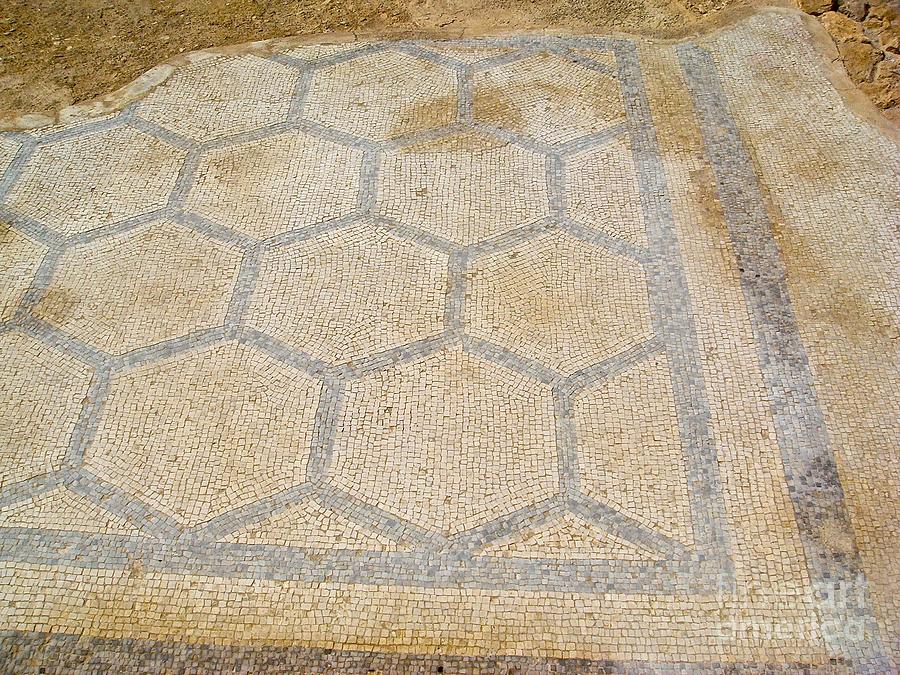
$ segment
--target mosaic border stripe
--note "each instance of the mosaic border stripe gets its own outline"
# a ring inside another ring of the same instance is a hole
[[[731,112],[712,54],[690,43],[676,48],[698,118],[708,160],[713,169],[729,235],[740,269],[741,283],[759,351],[759,361],[769,394],[788,486],[820,615],[823,635],[830,653],[846,655],[852,662],[888,672],[891,668],[890,660],[885,656],[853,533],[836,464],[788,290],[785,268],[775,239],[764,196],[749,153]],[[825,525],[836,529],[846,541],[854,541],[852,551],[835,551],[824,538]]]

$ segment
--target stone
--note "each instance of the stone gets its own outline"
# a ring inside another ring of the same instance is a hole
[[[427,234],[460,244],[469,244],[501,235],[520,226],[527,225],[549,215],[546,181],[545,159],[534,152],[487,135],[470,133],[451,135],[407,146],[385,154],[381,168],[383,182],[375,203],[379,214],[405,226],[417,228]]]
[[[148,95],[137,107],[137,115],[183,136],[203,141],[224,137],[268,126],[285,119],[289,110],[291,93],[297,79],[297,73],[292,68],[252,55],[224,56],[198,62],[182,69]],[[182,106],[190,106],[192,115],[172,114]]]
[[[87,232],[164,207],[176,180],[185,152],[159,139],[126,126],[118,126],[112,129],[48,143],[39,147],[24,170],[21,179],[13,188],[8,198],[8,205],[23,215],[43,221],[50,227],[65,235]]]
[[[186,201],[187,207],[207,219],[242,234],[263,239],[347,215],[357,206],[359,176],[363,153],[358,149],[345,146],[327,139],[293,130],[285,133],[212,150],[199,161],[197,180]]]
[[[838,0],[838,11],[857,21],[862,21],[866,16],[868,4],[865,0]]]
[[[886,23],[895,23],[900,17],[900,7],[898,7],[896,2],[891,2],[884,0],[876,0],[870,4],[866,18],[866,22],[874,21]]]
[[[34,315],[70,335],[111,354],[119,354],[221,325],[224,319],[241,262],[241,252],[216,241],[212,241],[177,223],[157,220],[119,234],[73,247],[60,257],[53,282],[33,309]]]
[[[822,23],[835,42],[843,63],[850,79],[858,84],[872,80],[876,65],[883,59],[883,52],[872,43],[870,39],[865,33],[861,24],[839,12],[828,12],[821,17]]]
[[[469,334],[503,347],[514,353],[565,374],[570,374],[603,361],[640,344],[652,336],[651,316],[645,276],[638,262],[567,235],[552,233],[521,244],[512,249],[484,256],[472,263],[470,291],[466,310]]]
[[[885,51],[893,53],[900,53],[900,13],[894,8],[884,3],[876,3],[870,8],[863,24],[865,31],[874,37]]]
[[[46,250],[44,246],[0,220],[0,321],[5,321],[12,318],[35,273]]]
[[[868,82],[872,79],[876,66],[884,57],[882,52],[871,44],[864,42],[848,41],[838,44],[838,50],[849,77],[856,83]]]
[[[306,103],[307,117],[326,127],[374,140],[393,138],[452,123],[457,116],[456,95],[457,80],[453,72],[432,62],[395,51],[381,51],[373,55],[326,66],[316,72],[310,87]],[[377,80],[369,76],[374,69],[380,73]]]
[[[819,15],[832,10],[834,5],[834,0],[798,0],[798,5],[801,10],[809,14]]]
[[[888,109],[900,105],[900,59],[893,57],[889,57],[878,63],[875,75],[871,82],[864,83],[861,88],[873,101],[879,108]]]
[[[582,66],[556,54],[539,53],[529,58],[495,67],[476,74],[474,78],[473,111],[475,119],[486,124],[504,128],[536,138],[551,145],[568,142],[589,134],[596,133],[624,120],[625,114],[622,98],[612,70],[602,71]]]
[[[887,52],[895,54],[900,54],[900,24],[891,24],[876,34],[882,48]]]
[[[837,12],[829,11],[821,16],[821,22],[834,41],[838,44],[851,41],[866,42],[870,41],[868,37],[864,34],[862,26],[844,14]]]

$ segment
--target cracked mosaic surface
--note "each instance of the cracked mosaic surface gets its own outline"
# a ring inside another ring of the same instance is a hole
[[[0,653],[15,672],[43,663],[63,670],[218,669],[524,671],[786,670],[887,671],[896,655],[896,560],[876,548],[895,536],[872,481],[896,490],[897,409],[885,382],[897,382],[896,347],[867,362],[867,325],[847,327],[829,343],[798,275],[797,236],[823,244],[838,260],[859,261],[850,241],[878,242],[883,257],[836,273],[896,332],[897,301],[896,172],[862,191],[847,177],[898,164],[895,145],[847,113],[863,157],[848,151],[844,129],[816,127],[817,143],[838,158],[842,199],[821,194],[822,171],[796,180],[799,137],[770,122],[844,105],[812,60],[808,36],[795,16],[773,10],[708,38],[663,47],[622,38],[533,36],[440,42],[411,40],[297,47],[269,55],[233,55],[195,60],[123,112],[62,128],[0,136],[0,577]],[[835,379],[846,365],[832,348],[849,334],[879,388],[882,422],[856,428]],[[807,97],[772,93],[766,55],[773,53]]]

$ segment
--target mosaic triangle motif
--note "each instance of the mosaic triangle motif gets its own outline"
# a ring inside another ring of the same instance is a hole
[[[0,528],[28,528],[84,532],[110,535],[143,536],[141,532],[124,519],[110,513],[86,499],[61,487],[29,500],[12,505],[0,511]]]
[[[484,548],[483,553],[489,555],[529,558],[597,559],[640,561],[658,561],[662,556],[603,530],[573,514],[566,513],[535,528],[509,536]]]
[[[317,501],[313,499],[281,512],[263,521],[246,527],[225,537],[221,541],[229,543],[277,545],[317,549],[337,549],[367,551],[398,551],[398,545],[390,539],[370,532]]]

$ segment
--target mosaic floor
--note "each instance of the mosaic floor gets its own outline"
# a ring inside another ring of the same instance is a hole
[[[889,672],[899,651],[898,537],[900,326],[900,155],[893,140],[847,107],[798,14],[773,9],[691,42],[661,44],[623,38],[530,36],[441,42],[419,40],[300,46],[192,58],[159,86],[116,113],[45,130],[0,134],[0,389],[0,657],[7,672],[268,670],[319,672],[784,671]]]

